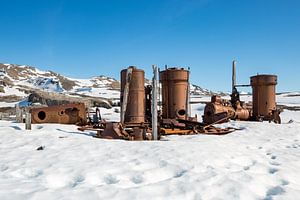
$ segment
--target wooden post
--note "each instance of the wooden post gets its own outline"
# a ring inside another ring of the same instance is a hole
[[[158,86],[157,82],[158,72],[158,67],[154,65],[153,66],[153,71],[152,88],[153,86],[152,93],[152,126],[152,134],[153,140],[157,140],[158,138],[157,121],[157,102]]]
[[[186,108],[187,112],[186,119],[187,121],[191,115],[191,111],[190,98],[190,80],[189,82],[190,76],[190,68],[188,68],[188,83],[187,88],[186,99],[187,97],[186,104]]]
[[[22,110],[19,105],[20,104],[16,104],[16,122],[19,123],[23,123],[23,115]]]
[[[127,108],[128,99],[129,93],[129,88],[131,80],[132,72],[133,72],[133,68],[129,67],[127,70],[126,77],[126,81],[124,90],[123,101],[121,107],[121,123],[124,124],[125,120],[125,115]]]
[[[25,129],[27,130],[31,130],[31,116],[30,109],[28,108],[26,108],[25,117]]]

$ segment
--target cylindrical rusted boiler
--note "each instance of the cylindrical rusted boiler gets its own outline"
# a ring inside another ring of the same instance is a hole
[[[160,81],[162,85],[162,117],[165,119],[187,119],[187,97],[189,78],[189,71],[182,68],[169,68],[165,70],[160,72]]]
[[[204,110],[203,121],[203,122],[207,124],[211,124],[219,121],[220,122],[224,122],[230,120],[228,119],[239,120],[248,120],[250,117],[250,111],[247,109],[241,106],[240,102],[238,102],[235,110],[234,108],[231,104],[231,102],[224,100],[222,100],[220,96],[216,95],[215,95],[211,97],[211,102],[206,105]]]
[[[250,78],[252,89],[253,117],[257,119],[258,119],[262,118],[268,120],[268,119],[272,119],[272,111],[276,110],[276,96],[275,87],[277,83],[277,76],[275,75],[256,75],[258,76],[253,76]]]
[[[227,121],[235,116],[235,112],[234,108],[229,104],[231,103],[223,103],[221,97],[215,95],[211,97],[211,102],[207,104],[206,105],[204,110],[203,121],[205,123],[209,124],[214,123],[220,120],[225,119],[225,120],[221,122]]]
[[[129,84],[129,88],[127,105],[124,119],[124,123],[134,124],[137,123],[144,123],[145,121],[145,98],[144,77],[144,71],[135,67],[131,66],[132,70],[131,78]],[[121,92],[120,97],[121,105],[122,107],[124,93],[126,82],[127,69],[125,69],[121,71]],[[120,109],[123,110],[122,108]]]

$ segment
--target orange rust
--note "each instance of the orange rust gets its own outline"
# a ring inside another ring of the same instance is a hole
[[[221,122],[225,122],[230,119],[237,120],[248,120],[250,117],[250,111],[247,109],[241,106],[240,102],[237,102],[235,106],[236,110],[229,101],[223,100],[222,100],[220,96],[216,95],[215,95],[211,97],[211,102],[210,102],[205,106],[203,118],[203,122],[207,124],[215,123],[215,122],[220,120],[224,118],[226,118],[227,119]]]
[[[165,119],[187,119],[187,103],[188,99],[187,98],[189,75],[189,71],[182,68],[169,68],[165,70],[160,72],[160,81],[162,85],[162,117]]]
[[[84,104],[83,103],[80,103],[76,104],[69,104],[53,106],[38,108],[32,108],[31,111],[32,123],[51,123],[70,124],[74,124],[79,123],[83,124],[86,123],[86,109]]]
[[[128,98],[127,107],[124,120],[125,124],[128,123],[144,123],[145,121],[145,98],[144,77],[144,71],[135,67],[132,67],[133,69],[131,77],[131,81],[129,87],[129,91]],[[123,100],[124,90],[126,82],[126,77],[127,69],[125,69],[121,71],[121,92],[120,96],[121,104],[122,105]]]
[[[253,110],[253,117],[259,119],[257,118],[263,117],[263,119],[268,120],[273,118],[272,114],[276,109],[276,96],[275,87],[277,83],[277,76],[275,75],[259,75],[255,76],[251,76],[250,80],[252,88],[253,98],[252,96]]]

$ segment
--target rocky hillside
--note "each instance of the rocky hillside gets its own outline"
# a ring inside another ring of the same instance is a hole
[[[101,76],[94,77],[90,79],[75,79],[69,78],[55,72],[49,71],[42,71],[34,67],[22,65],[4,64],[0,64],[0,96],[9,96],[24,97],[28,95],[29,93],[39,91],[62,93],[72,95],[99,97],[117,98],[119,95],[118,91],[120,87],[119,81],[109,77]]]

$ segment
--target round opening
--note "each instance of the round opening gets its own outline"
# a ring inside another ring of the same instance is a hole
[[[183,109],[182,109],[178,111],[178,115],[182,116],[186,114],[185,110]]]
[[[44,111],[40,111],[38,114],[38,118],[41,120],[44,120],[46,117],[46,113]]]
[[[64,113],[64,111],[61,111],[60,114],[63,115]]]

